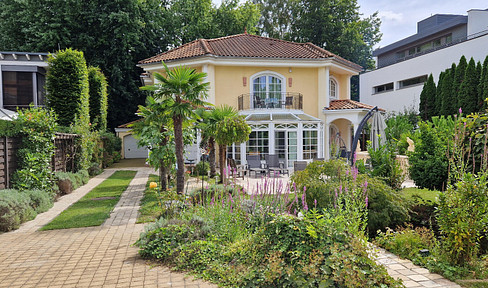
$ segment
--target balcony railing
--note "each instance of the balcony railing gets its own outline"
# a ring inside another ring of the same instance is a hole
[[[251,93],[243,94],[238,96],[238,110],[265,109],[286,109],[303,110],[303,95],[299,93],[293,92],[270,92],[268,93]]]

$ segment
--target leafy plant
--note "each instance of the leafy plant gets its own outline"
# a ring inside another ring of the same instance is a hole
[[[8,190],[0,190],[0,231],[9,231],[20,228],[20,224],[31,219],[35,218],[36,214],[35,210],[31,207],[31,200],[28,194],[17,191],[17,190],[10,189]]]
[[[89,96],[89,101],[90,121],[92,130],[97,130],[104,133],[107,129],[107,86],[108,86],[106,78],[102,71],[97,67],[89,67],[88,70]]]
[[[405,179],[404,173],[396,159],[396,154],[392,144],[381,145],[377,150],[374,150],[368,142],[368,151],[370,158],[372,169],[370,172],[371,176],[375,177],[379,177],[384,180],[386,184],[387,184],[394,189],[399,190],[402,184]]]
[[[52,190],[53,185],[53,173],[51,170],[51,160],[54,155],[54,145],[55,131],[57,126],[55,114],[51,111],[46,109],[34,107],[24,110],[19,110],[17,119],[15,121],[20,129],[20,133],[22,136],[21,144],[17,154],[19,158],[19,167],[12,177],[13,187],[19,190],[26,190],[37,189],[47,191]]]

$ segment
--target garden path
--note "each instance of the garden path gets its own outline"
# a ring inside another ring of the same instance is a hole
[[[157,266],[150,266],[138,256],[137,247],[132,246],[143,230],[144,224],[135,224],[140,200],[143,194],[149,173],[154,173],[151,169],[142,167],[126,169],[138,171],[108,220],[101,227],[93,227],[46,231],[36,231],[50,221],[70,205],[82,197],[113,173],[115,169],[107,169],[101,174],[91,179],[88,184],[65,196],[61,197],[49,211],[39,215],[35,220],[23,224],[18,230],[0,235],[0,287],[173,287],[200,288],[217,286],[199,280],[195,280],[182,273],[176,273],[165,267]]]

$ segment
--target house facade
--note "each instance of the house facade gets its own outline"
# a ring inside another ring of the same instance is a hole
[[[45,97],[45,92],[44,88],[45,82],[45,75],[48,65],[47,61],[48,53],[12,52],[0,52],[0,108],[8,111],[15,111],[19,108],[27,108],[32,103],[36,106],[40,106],[44,105]]]
[[[337,145],[349,147],[354,130],[368,110],[373,107],[350,100],[350,78],[360,72],[362,67],[310,43],[296,43],[258,36],[245,33],[214,39],[199,39],[153,57],[140,61],[138,66],[144,69],[143,80],[146,85],[154,84],[154,73],[164,73],[162,61],[170,68],[182,65],[207,73],[206,81],[210,83],[207,101],[217,106],[226,104],[236,108],[252,128],[249,140],[245,143],[237,143],[228,148],[228,157],[234,158],[239,163],[245,163],[246,155],[257,154],[263,158],[267,154],[277,154],[282,161],[290,166],[297,160],[311,160],[317,158],[329,158]]]
[[[488,10],[473,9],[468,11],[468,15],[454,15],[436,14],[417,23],[417,34],[411,36],[374,51],[373,56],[377,57],[377,69],[360,73],[360,96],[361,102],[374,106],[378,105],[389,111],[401,112],[405,109],[419,110],[420,95],[424,83],[429,75],[433,74],[434,79],[437,83],[439,74],[446,69],[451,67],[452,63],[458,63],[463,54],[468,60],[473,57],[475,61],[483,61],[488,54]]]

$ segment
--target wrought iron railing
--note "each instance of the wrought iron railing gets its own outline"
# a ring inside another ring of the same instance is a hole
[[[301,93],[291,92],[271,92],[267,93],[263,92],[259,92],[255,93],[251,93],[243,94],[238,96],[238,110],[265,109],[286,109],[303,110],[303,96]]]

